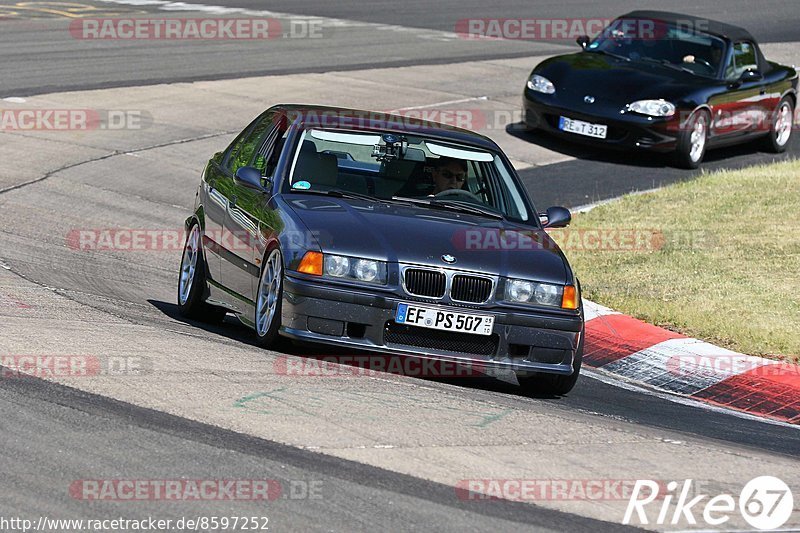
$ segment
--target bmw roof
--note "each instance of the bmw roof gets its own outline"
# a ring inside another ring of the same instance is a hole
[[[294,123],[306,127],[313,126],[322,128],[329,127],[402,132],[437,138],[458,143],[465,143],[495,151],[501,151],[496,143],[489,138],[469,130],[413,116],[406,116],[378,111],[361,110],[348,108],[297,104],[278,104],[270,109],[285,111]]]

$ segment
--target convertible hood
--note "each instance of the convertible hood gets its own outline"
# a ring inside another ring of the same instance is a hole
[[[707,86],[710,80],[661,65],[635,61],[625,61],[604,54],[591,52],[580,53],[558,56],[543,62],[533,71],[552,81],[556,87],[555,99],[567,105],[576,104],[587,107],[586,111],[590,111],[592,106],[584,103],[584,97],[591,94],[596,100],[595,106],[611,106],[617,111],[633,101],[644,99],[665,99],[676,103],[687,98],[694,90]]]
[[[284,196],[284,200],[318,241],[323,252],[407,263],[420,264],[515,277],[526,277],[542,281],[562,284],[567,282],[568,271],[562,253],[546,232],[534,228],[480,216],[430,208],[297,194]],[[457,262],[450,266],[442,260],[444,254],[455,256]]]

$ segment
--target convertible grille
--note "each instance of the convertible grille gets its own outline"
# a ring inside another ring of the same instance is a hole
[[[397,324],[393,322],[388,322],[384,332],[384,342],[388,345],[398,345],[425,348],[437,351],[488,356],[495,355],[498,345],[498,336],[495,334],[488,336],[442,331]]]
[[[416,269],[409,269],[405,271],[405,287],[408,293],[414,295],[418,296],[440,298],[444,296],[446,285],[446,277],[443,272],[430,270]]]
[[[479,277],[463,275],[456,275],[453,279],[451,291],[451,297],[454,301],[458,301],[474,303],[482,303],[488,300],[491,295],[492,283],[490,279]]]

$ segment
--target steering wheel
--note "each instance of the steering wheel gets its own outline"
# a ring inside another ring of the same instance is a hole
[[[700,64],[705,67],[709,69],[709,71],[713,73],[717,71],[709,62],[703,59],[696,57],[694,59],[694,63],[696,64]]]
[[[477,196],[471,192],[467,190],[461,189],[450,189],[437,193],[433,198],[443,198],[452,197],[473,202],[476,203],[483,204],[483,201]]]

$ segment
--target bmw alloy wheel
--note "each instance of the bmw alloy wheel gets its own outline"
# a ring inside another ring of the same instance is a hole
[[[282,280],[282,260],[280,251],[276,248],[270,254],[263,269],[261,278],[259,284],[256,307],[256,330],[259,337],[266,336],[274,320],[276,310],[278,302]]]
[[[195,224],[192,228],[185,245],[181,264],[179,297],[181,304],[186,304],[191,293],[197,267],[198,258],[200,251],[200,235],[199,226]]]

